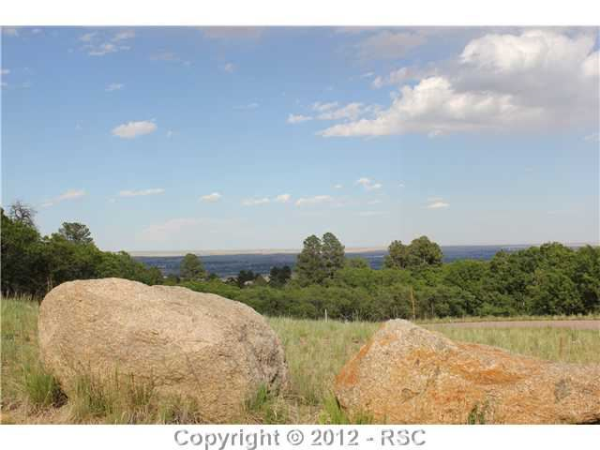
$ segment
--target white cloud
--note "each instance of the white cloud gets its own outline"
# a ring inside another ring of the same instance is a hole
[[[121,49],[125,49],[127,48],[122,48],[114,44],[110,43],[104,43],[89,49],[88,55],[93,56],[103,56],[107,54],[114,53],[118,52]]]
[[[386,76],[378,76],[374,78],[371,84],[372,88],[378,89],[390,85],[401,85],[409,81],[435,75],[436,70],[422,70],[410,67],[402,67],[391,72]]]
[[[343,187],[343,185],[341,184],[337,184],[332,187],[335,189],[342,189]]]
[[[317,102],[313,103],[312,108],[313,110],[319,112],[323,112],[328,111],[337,107],[338,106],[338,102],[332,102],[326,103]]]
[[[296,206],[316,205],[320,204],[329,203],[333,201],[333,197],[332,197],[328,195],[317,195],[317,196],[301,198],[296,201]]]
[[[84,42],[90,42],[94,39],[97,34],[97,32],[91,32],[83,34],[79,37],[79,41]]]
[[[1,69],[0,71],[0,75],[8,75],[10,72],[10,70],[8,69]]]
[[[135,37],[135,31],[131,30],[125,30],[127,31],[123,31],[116,33],[112,39],[113,42],[117,42],[122,40],[131,39]]]
[[[403,188],[405,187],[405,184],[404,183],[400,183],[399,182],[398,187]]]
[[[256,206],[270,203],[270,199],[268,197],[264,197],[262,198],[255,198],[247,199],[242,202],[243,206]]]
[[[200,201],[205,202],[216,202],[222,198],[222,196],[221,194],[217,192],[213,192],[213,193],[205,195],[200,197]]]
[[[375,200],[371,200],[367,202],[370,205],[374,205],[383,203],[382,202],[382,200],[378,199],[373,199]]]
[[[105,89],[106,92],[112,92],[117,90],[121,90],[124,86],[124,84],[118,83],[110,83]]]
[[[136,138],[136,137],[152,133],[157,129],[157,125],[152,121],[134,121],[119,125],[112,130],[112,134],[121,138],[128,139]]]
[[[131,190],[124,190],[119,192],[118,196],[121,197],[133,197],[142,196],[155,195],[164,193],[164,189],[160,188],[153,188],[149,189],[135,191]]]
[[[300,115],[289,114],[287,121],[287,123],[292,124],[300,123],[312,120],[312,117],[308,116]]]
[[[335,120],[346,119],[355,120],[364,113],[363,106],[361,103],[354,102],[342,107],[335,109],[330,109],[323,112],[316,117],[321,120]]]
[[[368,191],[381,189],[383,187],[381,183],[374,182],[374,181],[366,177],[362,177],[362,178],[357,179],[356,184],[361,185],[364,189]]]
[[[44,208],[53,206],[61,202],[69,200],[74,200],[82,197],[86,195],[86,192],[83,190],[68,190],[62,194],[50,200],[43,203],[42,206]]]
[[[394,59],[404,57],[409,51],[424,44],[427,40],[425,36],[415,32],[394,32],[385,30],[369,36],[357,44],[358,56],[362,59]]]
[[[107,36],[106,33],[90,32],[81,35],[78,40],[85,44],[80,48],[88,53],[89,56],[104,56],[108,54],[120,52],[121,51],[130,50],[131,46],[123,45],[120,42],[135,37],[135,32],[131,30],[132,31],[123,31],[115,33],[112,37]]]
[[[291,195],[289,194],[282,194],[275,197],[275,201],[279,203],[286,203],[290,201],[291,197]]]
[[[223,65],[223,70],[228,73],[232,73],[235,71],[237,67],[233,63],[229,62]]]
[[[450,206],[443,198],[439,197],[430,197],[427,199],[428,205],[425,206],[426,209],[445,209],[449,207]]]
[[[389,107],[375,112],[372,119],[362,118],[346,123],[339,123],[320,132],[321,136],[377,136],[422,133],[434,137],[457,132],[501,132],[534,131],[570,127],[589,127],[597,115],[598,103],[598,85],[597,54],[594,50],[595,37],[589,30],[579,31],[575,35],[548,29],[525,31],[519,34],[488,34],[470,41],[456,60],[440,68],[432,68],[414,85],[405,85],[395,94]],[[378,80],[379,84],[402,82],[402,78],[410,76],[408,68],[405,73],[401,70],[386,80]]]
[[[168,130],[166,134],[166,136],[169,140],[172,136],[173,138],[174,132],[172,130]]]

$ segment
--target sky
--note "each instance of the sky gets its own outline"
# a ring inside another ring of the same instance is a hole
[[[533,244],[550,241],[598,243],[599,237],[599,135],[600,121],[598,28],[265,28],[125,27],[113,28],[2,28],[2,206],[21,200],[37,209],[36,223],[43,234],[55,233],[63,222],[85,222],[100,249],[133,251],[214,250],[299,248],[306,236],[331,231],[348,247],[386,246],[393,240],[409,241],[424,234],[442,245]]]

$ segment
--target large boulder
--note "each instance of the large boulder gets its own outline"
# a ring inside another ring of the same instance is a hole
[[[366,415],[382,422],[392,423],[449,424],[484,423],[527,424],[590,423],[600,422],[600,365],[582,365],[550,362],[513,354],[497,348],[483,345],[453,342],[440,334],[428,331],[404,320],[394,320],[383,325],[366,345],[345,365],[335,381],[335,393],[340,404],[351,416]]]
[[[196,401],[201,417],[208,422],[224,422],[238,418],[244,401],[262,386],[276,390],[285,383],[287,373],[283,350],[278,338],[263,317],[246,305],[212,294],[198,293],[182,287],[150,286],[127,280],[111,278],[107,279],[67,282],[53,289],[42,302],[39,319],[39,338],[42,358],[47,369],[57,377],[68,396],[82,376],[107,383],[121,376],[152,385],[156,394]]]

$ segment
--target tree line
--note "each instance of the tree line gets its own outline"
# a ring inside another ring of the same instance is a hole
[[[385,320],[393,318],[419,318],[472,316],[561,315],[600,313],[600,247],[588,246],[573,249],[558,243],[549,243],[515,252],[500,251],[489,261],[465,260],[443,263],[443,253],[438,244],[423,236],[407,244],[397,241],[391,242],[381,270],[372,270],[365,258],[346,258],[345,248],[333,233],[306,237],[293,272],[288,266],[272,268],[268,278],[245,269],[236,277],[225,280],[207,272],[198,256],[189,253],[182,259],[179,276],[164,277],[159,269],[147,267],[124,252],[103,252],[96,247],[88,227],[79,223],[64,223],[57,232],[43,237],[35,227],[35,210],[17,202],[7,212],[1,210],[2,294],[29,294],[40,298],[53,287],[65,281],[109,277],[119,277],[150,284],[182,285],[200,292],[212,292],[247,304],[263,314],[315,319],[325,316],[346,320]]]

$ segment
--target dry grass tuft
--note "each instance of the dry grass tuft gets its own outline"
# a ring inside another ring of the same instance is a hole
[[[37,341],[37,328],[38,304],[30,299],[19,297],[2,300],[2,359],[2,390],[1,419],[3,423],[204,423],[195,404],[178,398],[166,399],[156,396],[152,385],[126,379],[102,385],[85,378],[78,380],[76,392],[68,402],[55,379],[45,371],[40,362]],[[273,393],[262,387],[247,402],[238,423],[324,423],[329,424],[372,423],[368,416],[349,418],[339,406],[331,390],[335,376],[346,362],[368,339],[378,327],[378,323],[298,320],[286,318],[268,318],[269,322],[280,337],[285,350],[290,379],[289,388],[281,393]],[[430,324],[425,326],[440,332],[455,340],[481,343],[501,347],[514,352],[557,361],[588,363],[600,361],[600,331],[551,328],[462,329]]]

